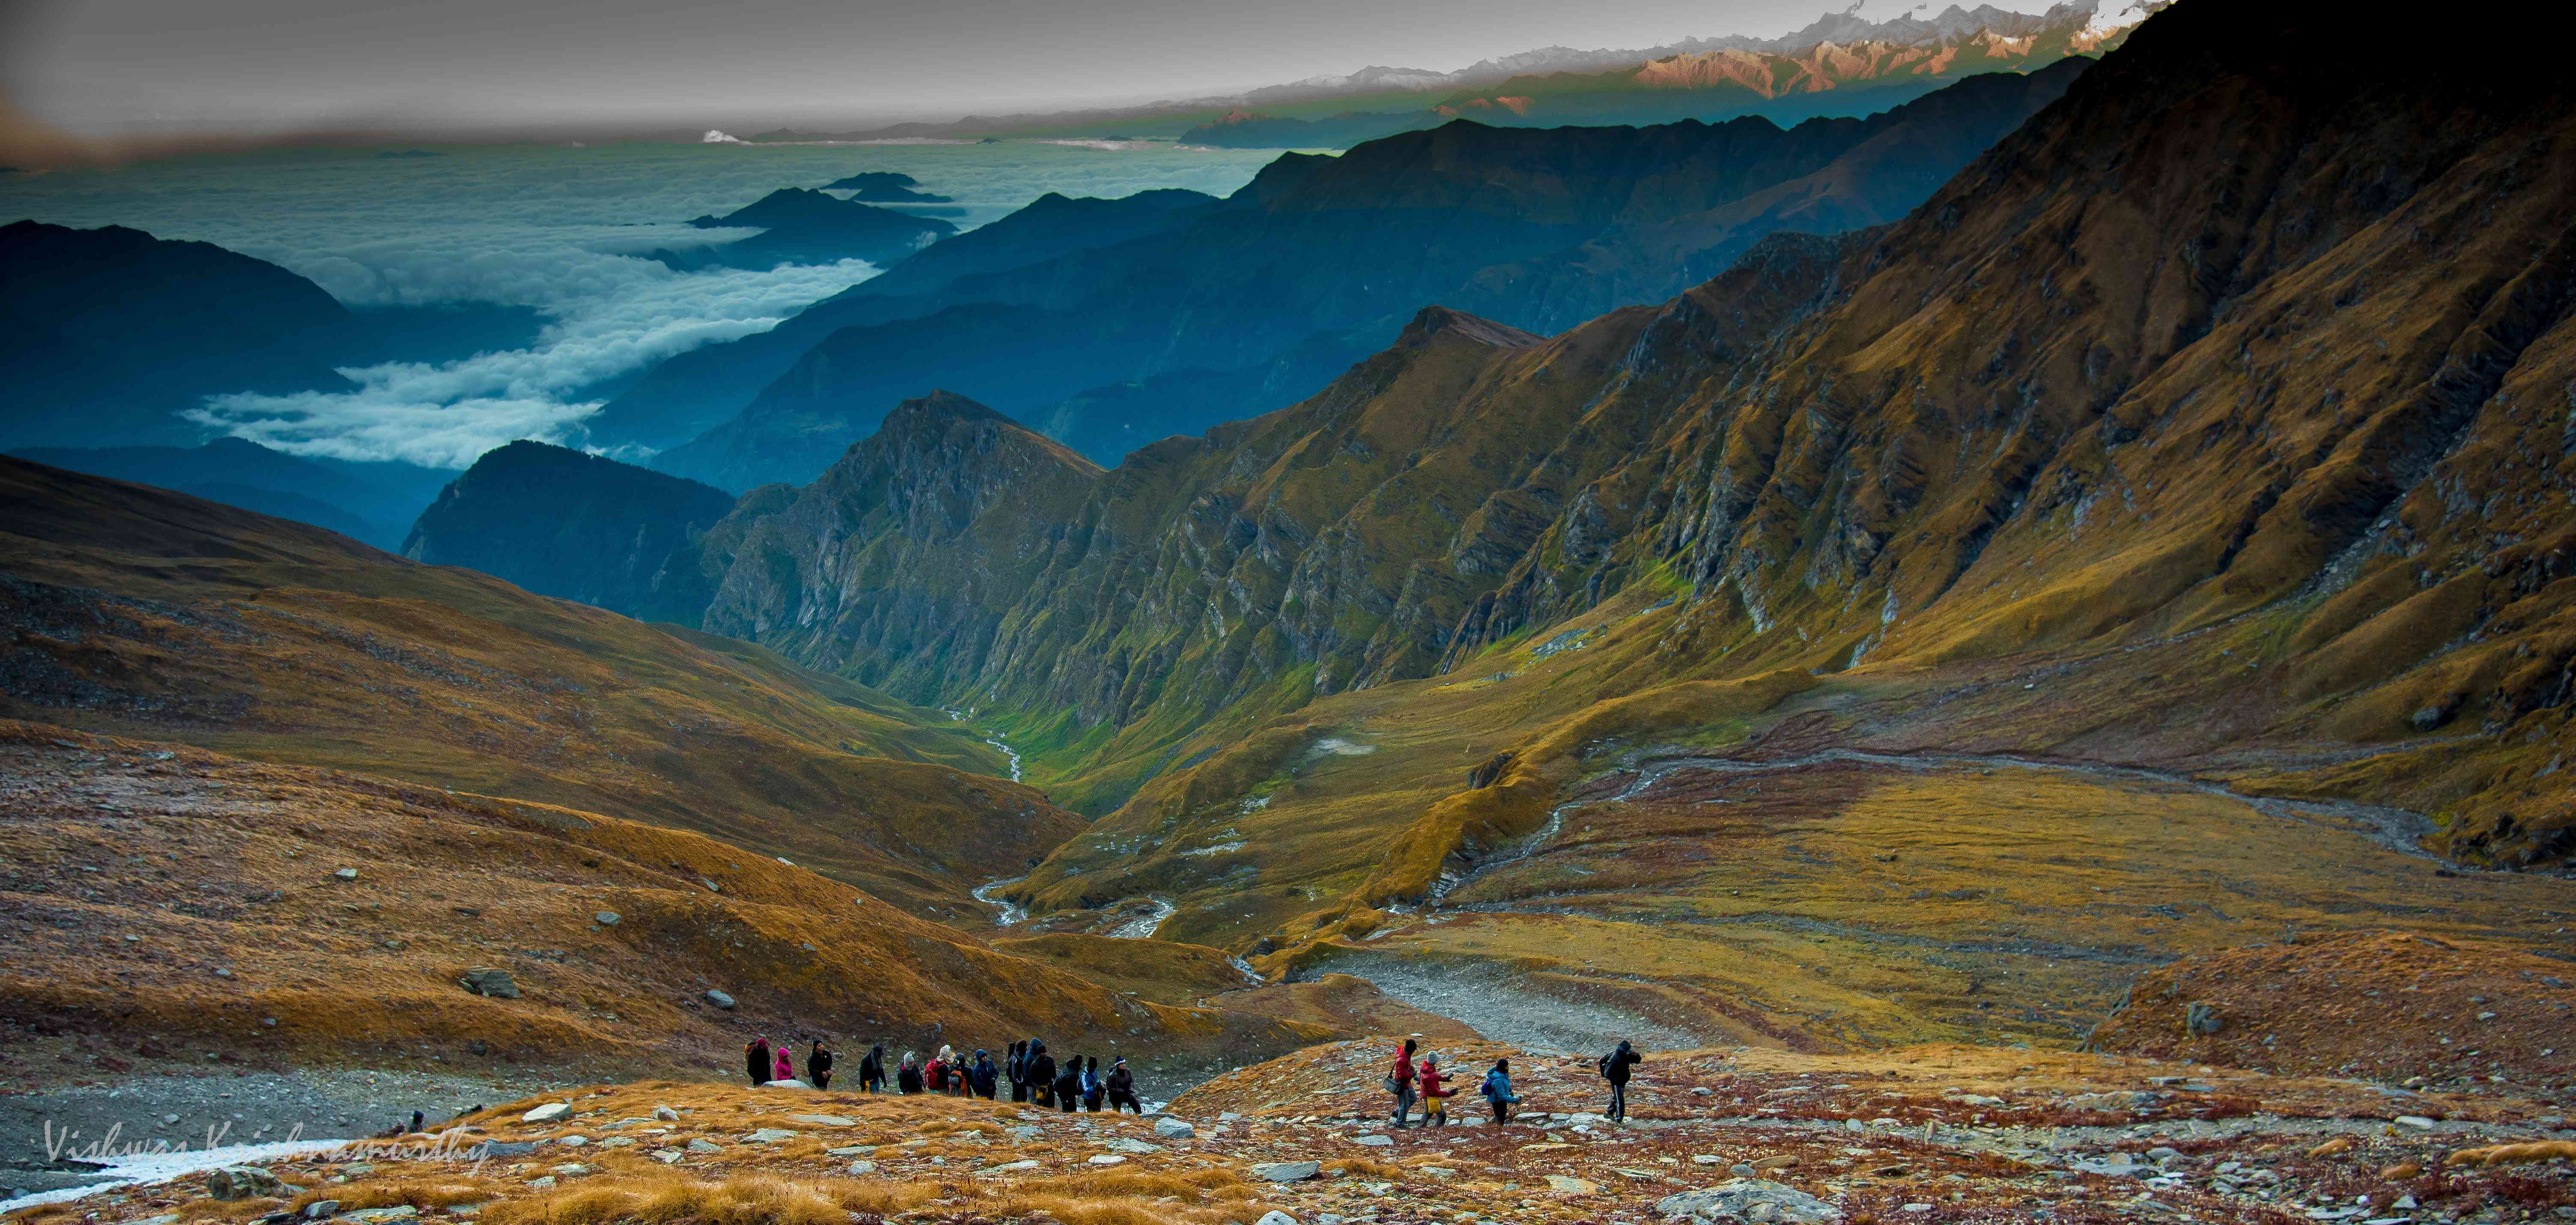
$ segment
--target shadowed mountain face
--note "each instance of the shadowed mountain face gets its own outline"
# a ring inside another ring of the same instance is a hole
[[[651,616],[657,604],[652,582],[665,557],[732,510],[734,498],[718,489],[562,447],[522,440],[486,453],[420,516],[403,543],[403,555],[431,564],[464,566],[505,578],[531,591]]]
[[[362,348],[362,329],[347,310],[316,285],[277,266],[205,243],[164,241],[122,226],[82,230],[22,220],[0,228],[0,379],[10,387],[11,409],[0,423],[0,446],[96,446],[104,443],[194,445],[206,431],[179,416],[215,393],[351,389],[331,365]]]
[[[69,470],[165,488],[267,514],[326,528],[390,551],[400,548],[411,521],[450,478],[449,472],[395,463],[362,463],[291,456],[242,439],[223,438],[192,448],[168,447],[26,448],[13,451],[17,457]]]
[[[891,263],[957,231],[952,224],[849,200],[845,201],[815,190],[784,188],[721,218],[706,214],[688,222],[699,229],[758,228],[762,232],[748,238],[706,246],[656,251],[650,257],[680,272],[716,266],[766,270],[783,264],[829,263],[850,258],[881,264]]]
[[[1252,414],[1298,393],[1247,402],[1232,397],[1306,387],[1386,344],[1424,302],[1442,302],[1536,331],[1558,331],[1624,301],[1666,298],[1776,229],[1863,224],[1899,215],[2016,123],[2057,96],[2090,62],[2074,58],[2030,76],[1983,75],[1872,119],[1815,120],[1786,131],[1761,118],[1643,128],[1497,129],[1463,122],[1365,144],[1338,158],[1286,155],[1221,205],[1170,209],[1160,225],[1051,253],[973,235],[926,250],[921,274],[899,264],[883,280],[812,309],[793,326],[800,340],[826,321],[837,327],[781,369],[778,344],[736,344],[727,355],[693,354],[606,409],[599,428],[617,432],[631,416],[664,416],[664,381],[683,382],[700,406],[742,396],[740,416],[654,459],[655,466],[729,488],[809,480],[850,442],[871,432],[881,408],[926,385],[948,386],[1045,431],[1099,463],[1157,438]],[[1018,232],[1073,233],[1074,220],[1039,217]]]

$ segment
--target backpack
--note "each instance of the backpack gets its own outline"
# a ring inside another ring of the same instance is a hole
[[[1611,1062],[1615,1054],[1605,1054],[1596,1061],[1597,1070],[1605,1078],[1609,1075]]]

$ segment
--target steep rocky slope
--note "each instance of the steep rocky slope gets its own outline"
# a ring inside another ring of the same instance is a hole
[[[490,451],[447,487],[415,523],[403,542],[402,554],[419,562],[472,568],[507,580],[530,591],[651,616],[656,610],[652,583],[665,558],[732,511],[735,498],[712,487],[558,446],[523,440]]]
[[[1094,481],[1070,518],[989,530],[1045,555],[988,640],[861,633],[835,666],[873,669],[913,700],[977,706],[1065,803],[1106,816],[1010,892],[1042,911],[1152,902],[1171,915],[1157,934],[1225,946],[1275,973],[1358,967],[1423,999],[1459,997],[1486,967],[1545,969],[1521,982],[1556,1008],[1604,998],[1676,1035],[1859,1043],[2012,1029],[2064,1039],[2089,1027],[2135,967],[2242,943],[2249,928],[2406,926],[2564,953],[2565,884],[2460,869],[2563,866],[2576,824],[2564,763],[2576,653],[2567,408],[2575,106],[2546,71],[2361,71],[2362,36],[2270,5],[2170,9],[1899,222],[1833,238],[1775,234],[1704,286],[1543,339],[1444,310],[1298,406],[1144,449]],[[727,611],[734,632],[776,635],[810,596]],[[1431,157],[1417,182],[1423,203],[1472,210]],[[793,558],[817,575],[879,546],[858,538]],[[1914,845],[1924,813],[1968,845]],[[2120,822],[2143,813],[2160,833],[2132,845]],[[974,624],[995,607],[987,568]]]
[[[1418,308],[1435,303],[1482,313],[1516,327],[1555,332],[1627,301],[1657,301],[1684,288],[1761,235],[1791,224],[1825,225],[1897,215],[2076,78],[2090,61],[2072,58],[2029,78],[2004,73],[1974,77],[1905,107],[1864,119],[1816,119],[1785,130],[1763,118],[1633,128],[1501,129],[1463,122],[1364,144],[1337,158],[1287,154],[1221,205],[1171,209],[1143,233],[999,270],[952,274],[934,245],[917,275],[898,265],[883,292],[856,291],[808,312],[798,335],[827,320],[838,326],[776,374],[774,344],[739,344],[740,378],[723,377],[724,358],[687,358],[695,395],[737,395],[738,417],[654,459],[655,466],[730,489],[810,480],[902,398],[941,385],[1035,425],[1099,463],[1160,438],[1269,409],[1283,400],[1230,401],[1228,376],[1290,362],[1301,372],[1336,372],[1388,344]],[[1606,282],[1566,263],[1619,263],[1627,275]],[[627,409],[615,402],[602,414],[611,429]],[[639,411],[665,393],[639,388]],[[1038,217],[1025,230],[1063,229]],[[1652,249],[1626,255],[1633,238]],[[1889,158],[1887,141],[1911,152]]]

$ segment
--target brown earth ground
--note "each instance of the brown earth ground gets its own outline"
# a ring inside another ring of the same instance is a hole
[[[1648,1054],[1625,1127],[1601,1119],[1599,1081],[1580,1060],[1528,1055],[1488,1043],[1450,1044],[1445,1056],[1467,1079],[1452,1128],[1388,1131],[1377,1083],[1385,1039],[1320,1046],[1224,1076],[1179,1097],[1169,1110],[1196,1134],[1165,1137],[1145,1120],[974,1101],[650,1082],[539,1097],[467,1115],[442,1135],[270,1168],[293,1188],[282,1197],[213,1201],[192,1178],[13,1213],[28,1225],[275,1221],[322,1200],[345,1222],[397,1218],[510,1225],[701,1222],[867,1225],[877,1221],[1105,1225],[1249,1223],[1274,1210],[1302,1222],[1630,1222],[1662,1219],[1657,1202],[1683,1191],[1732,1185],[1776,1197],[1801,1191],[1827,1206],[1836,1221],[2303,1221],[2320,1219],[2512,1222],[2555,1219],[2576,1200],[2567,1157],[2488,1165],[2458,1153],[2542,1137],[2563,1122],[2563,1095],[2471,1096],[2385,1091],[2346,1080],[2277,1077],[2106,1055],[1935,1046],[1835,1057],[1750,1048]],[[1509,1054],[1522,1100],[1511,1126],[1469,1125],[1475,1072]],[[1254,1171],[1259,1163],[1317,1161],[1319,1178],[1274,1183]],[[570,1104],[566,1118],[530,1125],[521,1114],[553,1099]],[[476,1162],[467,1146],[489,1139],[523,1145]]]

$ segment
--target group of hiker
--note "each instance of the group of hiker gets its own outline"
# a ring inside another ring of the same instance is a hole
[[[935,1094],[996,1100],[1003,1082],[1008,1084],[1013,1102],[1055,1107],[1065,1112],[1127,1109],[1143,1114],[1133,1075],[1123,1057],[1116,1057],[1105,1076],[1096,1057],[1075,1056],[1059,1065],[1042,1040],[1032,1039],[1010,1043],[1004,1062],[997,1065],[986,1049],[976,1049],[968,1059],[946,1044],[925,1064],[907,1050],[890,1072],[884,1045],[873,1045],[859,1065],[859,1090],[867,1093]],[[791,1044],[771,1044],[764,1035],[745,1047],[747,1073],[754,1085],[798,1079]],[[816,1038],[807,1057],[803,1082],[818,1090],[830,1087],[835,1054]]]
[[[1445,1126],[1448,1122],[1447,1099],[1456,1095],[1456,1090],[1448,1087],[1438,1052],[1418,1053],[1417,1041],[1405,1039],[1383,1084],[1394,1100],[1393,1126],[1400,1129],[1416,1125],[1408,1119],[1417,1102],[1424,1109],[1420,1126]],[[1626,1088],[1641,1058],[1624,1039],[1615,1050],[1597,1059],[1596,1068],[1611,1087],[1607,1118],[1624,1123],[1626,1115]],[[1520,1100],[1513,1090],[1508,1058],[1498,1058],[1484,1075],[1478,1091],[1489,1107],[1496,1126],[1510,1121],[1510,1108]]]

